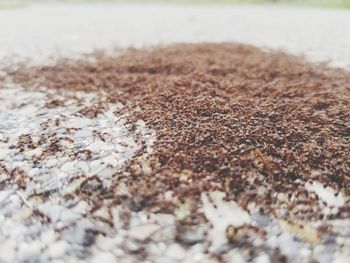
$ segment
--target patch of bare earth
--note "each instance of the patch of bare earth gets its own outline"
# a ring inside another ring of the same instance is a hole
[[[344,71],[308,63],[299,58],[277,52],[266,52],[253,47],[234,44],[185,44],[147,50],[129,50],[117,56],[98,54],[87,60],[61,60],[52,66],[24,67],[6,71],[15,83],[33,88],[43,86],[55,89],[62,93],[69,91],[104,92],[108,103],[122,103],[131,132],[137,120],[143,120],[147,127],[155,131],[156,137],[150,154],[145,155],[142,148],[124,168],[113,175],[110,184],[93,188],[87,183],[63,198],[88,200],[93,210],[105,206],[108,210],[116,206],[124,207],[118,217],[123,223],[122,229],[132,231],[132,214],[141,212],[151,215],[167,214],[175,220],[170,223],[174,229],[161,235],[150,235],[144,238],[134,233],[135,246],[124,244],[124,252],[131,260],[150,259],[194,260],[197,252],[199,260],[225,261],[288,262],[304,262],[345,259],[350,256],[350,232],[344,229],[350,225],[350,74]],[[85,216],[94,218],[93,211]],[[115,221],[108,222],[112,228]]]

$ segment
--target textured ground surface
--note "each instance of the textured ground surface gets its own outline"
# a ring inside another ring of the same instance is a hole
[[[76,262],[83,261],[102,262],[239,262],[348,262],[350,257],[349,145],[350,135],[350,76],[347,72],[308,63],[296,57],[235,44],[178,45],[161,48],[112,52],[112,47],[139,46],[177,41],[228,40],[246,41],[269,47],[282,47],[292,52],[302,52],[315,61],[329,59],[333,65],[349,66],[345,45],[348,39],[337,35],[347,31],[340,22],[346,21],[346,11],[297,10],[237,7],[187,9],[149,6],[147,13],[139,7],[76,7],[72,9],[41,7],[31,9],[2,11],[1,21],[15,21],[8,27],[0,27],[1,37],[0,108],[0,247],[0,262]],[[49,63],[48,57],[62,55],[74,57],[95,47],[106,48],[110,54],[95,53],[79,60],[63,59],[52,65],[32,67],[15,64],[16,60],[34,59],[36,63]],[[130,13],[137,14],[138,21],[130,21]],[[328,24],[326,17],[335,19],[338,23]],[[300,14],[300,20],[291,19],[293,14]],[[24,21],[33,17],[32,24]],[[73,19],[78,12],[81,19]],[[177,35],[168,29],[177,29]],[[144,26],[138,26],[143,18]],[[332,43],[326,41],[331,35]]]
[[[136,261],[143,259],[161,262],[177,261],[284,262],[332,262],[345,262],[350,257],[349,212],[349,165],[350,115],[349,111],[350,75],[340,70],[331,70],[319,65],[312,65],[285,54],[265,52],[251,47],[232,44],[201,44],[197,45],[182,45],[152,50],[131,50],[117,56],[96,55],[84,60],[61,60],[55,66],[22,67],[7,72],[1,92],[3,102],[2,175],[3,243],[14,250],[13,255],[22,260],[46,260],[54,258]],[[19,89],[16,85],[25,86],[27,90]]]

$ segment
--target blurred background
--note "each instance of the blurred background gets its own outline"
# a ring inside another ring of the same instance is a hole
[[[0,65],[11,64],[15,60],[21,61],[28,59],[41,63],[52,57],[73,57],[99,50],[110,51],[132,47],[139,48],[177,43],[222,42],[235,42],[253,45],[262,48],[286,51],[292,54],[301,55],[313,61],[326,62],[338,67],[350,68],[350,0],[0,0]]]
[[[258,4],[291,5],[316,6],[321,7],[344,8],[350,8],[350,0],[0,0],[0,8],[8,8],[21,7],[35,3],[95,3],[99,2],[122,3],[176,3],[201,4]]]

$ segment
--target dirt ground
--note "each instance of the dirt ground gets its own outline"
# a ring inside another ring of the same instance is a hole
[[[89,177],[74,192],[62,197],[66,200],[87,201],[90,209],[83,217],[108,225],[108,230],[102,231],[102,236],[119,235],[113,219],[94,214],[101,207],[105,207],[112,218],[111,209],[117,206],[123,209],[118,218],[122,221],[120,228],[128,232],[131,239],[133,213],[144,213],[149,216],[163,214],[174,217],[173,231],[163,239],[149,235],[144,240],[136,235],[137,250],[123,243],[123,256],[113,255],[117,259],[160,261],[171,258],[165,251],[175,244],[184,256],[173,261],[191,260],[190,251],[197,246],[203,255],[202,261],[233,262],[346,262],[350,254],[350,233],[343,227],[349,225],[350,209],[350,74],[346,71],[328,68],[324,65],[308,63],[302,59],[279,52],[262,51],[251,46],[227,43],[219,44],[184,44],[139,50],[131,49],[114,56],[96,52],[87,59],[72,60],[64,59],[51,66],[23,66],[5,70],[12,81],[31,90],[46,87],[60,94],[68,92],[103,93],[106,100],[88,107],[81,113],[84,117],[93,118],[105,111],[105,105],[118,103],[123,106],[113,113],[123,119],[131,133],[138,129],[134,124],[141,120],[157,135],[150,150],[145,144],[124,167],[113,174],[108,184],[103,184],[98,177]],[[21,189],[27,185],[17,178],[13,177],[9,180]],[[92,231],[90,245],[83,249],[89,250],[100,232]],[[50,107],[56,107],[61,102],[52,100]],[[151,246],[161,243],[166,244],[156,249]],[[135,136],[136,142],[143,144],[142,140]],[[2,182],[0,187],[5,188],[8,182]],[[51,221],[44,217],[43,224]],[[49,192],[42,198],[50,198]]]

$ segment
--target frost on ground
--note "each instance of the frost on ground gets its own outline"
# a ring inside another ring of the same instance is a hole
[[[8,85],[0,90],[0,206],[1,210],[0,221],[0,262],[46,261],[50,258],[64,257],[71,253],[80,254],[78,250],[87,245],[99,231],[104,231],[100,221],[83,217],[90,212],[103,219],[109,212],[103,208],[91,208],[91,199],[79,199],[77,191],[90,191],[102,187],[108,187],[112,176],[126,164],[141,149],[141,142],[150,152],[154,135],[147,129],[142,121],[137,122],[134,131],[130,132],[124,120],[116,113],[122,109],[122,104],[109,104],[103,93],[63,92],[45,89],[30,91],[14,85]]]
[[[243,248],[245,243],[253,242],[256,250],[251,252],[254,258],[252,262],[260,263],[271,262],[270,255],[265,251],[272,251],[277,250],[288,258],[277,258],[276,262],[283,262],[289,258],[293,262],[308,262],[312,256],[319,263],[336,262],[346,262],[350,257],[348,249],[350,239],[339,237],[334,244],[330,235],[328,238],[321,237],[322,233],[317,227],[322,223],[321,221],[311,224],[308,222],[291,222],[277,219],[272,215],[263,214],[253,206],[249,210],[249,214],[232,201],[229,202],[224,200],[225,194],[221,192],[213,192],[211,193],[203,193],[202,197],[204,214],[213,227],[210,232],[211,250],[216,253],[221,253],[229,251],[224,257],[224,262],[247,262]],[[345,226],[349,223],[346,219],[340,221],[329,221],[329,227],[334,228],[334,233],[345,237],[349,234],[340,234],[341,230],[337,224]],[[232,250],[228,248],[228,243],[235,244],[236,249]]]
[[[14,171],[18,166],[32,178],[30,183],[26,185],[27,194],[32,194],[39,191],[52,191],[61,190],[68,181],[82,173],[92,176],[97,175],[101,178],[110,178],[113,172],[121,168],[136,152],[139,146],[128,133],[123,124],[119,122],[114,112],[120,109],[120,105],[103,104],[104,100],[94,94],[74,93],[61,95],[48,92],[28,91],[14,87],[0,90],[1,102],[1,153],[0,157],[7,170]]]

